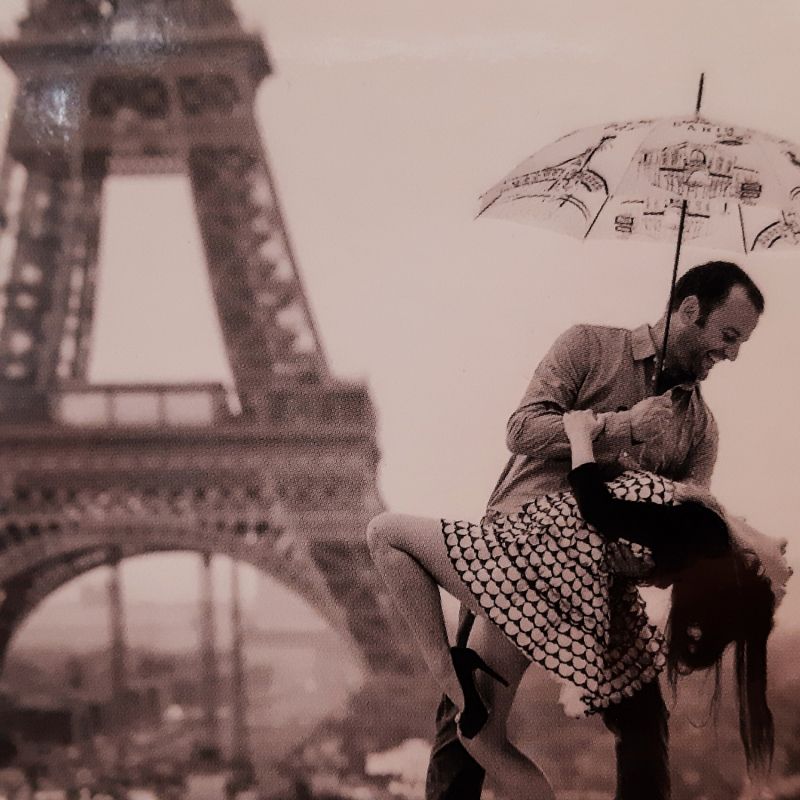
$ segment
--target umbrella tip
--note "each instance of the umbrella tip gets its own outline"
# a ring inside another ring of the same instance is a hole
[[[699,82],[695,113],[698,117],[699,115],[702,101],[704,82],[704,72],[701,72]]]

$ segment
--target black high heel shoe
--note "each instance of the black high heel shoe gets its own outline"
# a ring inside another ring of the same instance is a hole
[[[508,682],[484,662],[477,652],[468,647],[451,647],[450,652],[455,672],[462,690],[464,701],[464,707],[457,720],[458,729],[462,737],[470,739],[477,735],[487,722],[489,713],[475,685],[474,674],[477,670],[483,671],[504,686],[508,686]]]

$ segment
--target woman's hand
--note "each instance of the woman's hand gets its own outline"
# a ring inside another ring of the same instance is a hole
[[[593,444],[593,438],[599,431],[602,426],[602,422],[597,420],[593,411],[588,410],[566,412],[562,417],[565,432],[570,442],[573,470],[585,463],[594,461]]]
[[[692,481],[680,482],[676,481],[674,484],[674,497],[677,502],[686,502],[690,501],[698,503],[705,506],[724,518],[724,511],[718,501],[711,493],[707,487]]]
[[[565,432],[570,442],[583,441],[587,440],[592,441],[601,428],[603,423],[599,420],[591,409],[566,412],[562,417],[564,426]]]

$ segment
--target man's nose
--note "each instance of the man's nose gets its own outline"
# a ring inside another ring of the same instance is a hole
[[[731,361],[735,361],[738,356],[740,347],[740,343],[727,345],[724,349],[726,359]]]

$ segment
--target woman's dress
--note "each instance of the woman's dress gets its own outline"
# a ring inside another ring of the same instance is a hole
[[[494,516],[480,524],[442,519],[442,528],[451,561],[492,622],[531,660],[542,665],[569,687],[561,696],[568,713],[593,714],[633,694],[644,684],[655,679],[666,663],[664,636],[649,620],[634,578],[613,572],[607,560],[607,543],[612,538],[651,574],[656,564],[666,563],[669,569],[679,568],[691,548],[716,553],[730,546],[727,530],[719,515],[696,503],[677,504],[673,481],[645,471],[630,471],[604,485],[595,464],[587,464],[569,474],[574,491],[542,495],[512,514]]]

